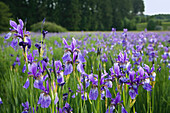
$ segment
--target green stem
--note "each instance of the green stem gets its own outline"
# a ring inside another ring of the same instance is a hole
[[[147,113],[149,113],[150,109],[150,97],[149,93],[151,92],[147,91]]]

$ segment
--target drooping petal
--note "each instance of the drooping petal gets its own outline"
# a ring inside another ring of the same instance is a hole
[[[29,87],[30,81],[29,83],[29,78],[27,78],[26,82],[23,87],[23,88],[27,89]]]
[[[45,103],[45,108],[48,108],[51,103],[51,97],[48,95],[44,97]]]
[[[80,73],[84,74],[85,73],[83,64],[81,63],[80,63],[77,65],[77,69]]]
[[[62,58],[63,60],[63,62],[70,61],[72,61],[72,58],[70,57],[71,53],[69,52],[68,52],[64,54]]]
[[[131,99],[135,99],[136,95],[136,92],[132,89],[129,90],[129,94],[131,98]]]
[[[58,73],[62,70],[63,70],[61,61],[55,61],[55,66],[57,74]]]
[[[120,93],[118,92],[116,97],[115,100],[115,104],[116,106],[118,102],[119,103],[121,99]]]
[[[79,52],[78,55],[78,61],[82,63],[86,62],[86,61],[82,54]]]
[[[89,95],[89,99],[92,100],[96,100],[98,96],[98,88],[91,88]]]
[[[122,104],[121,113],[128,113],[125,109],[123,105]]]
[[[67,62],[65,66],[64,75],[66,75],[71,74],[73,70],[73,67],[71,63],[67,64]]]
[[[152,91],[151,87],[152,89],[152,87],[149,83],[145,83],[143,86],[144,89],[148,91]]]
[[[148,74],[150,71],[150,67],[149,66],[145,64],[145,67],[144,68]]]
[[[12,34],[11,32],[10,32],[6,34],[4,38],[6,40],[10,38]]]
[[[59,84],[64,83],[64,81],[63,72],[61,72],[57,77],[57,81]]]
[[[34,87],[39,89],[44,90],[45,88],[43,85],[43,80],[35,80],[34,83]]]
[[[112,96],[108,88],[106,90],[106,98],[111,98]]]

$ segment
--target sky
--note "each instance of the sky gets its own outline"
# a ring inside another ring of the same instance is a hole
[[[170,0],[144,0],[145,8],[144,14],[147,15],[163,14],[170,14]]]

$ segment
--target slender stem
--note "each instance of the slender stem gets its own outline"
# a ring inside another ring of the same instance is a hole
[[[151,92],[147,91],[147,113],[149,113],[150,109],[150,97],[149,93]]]

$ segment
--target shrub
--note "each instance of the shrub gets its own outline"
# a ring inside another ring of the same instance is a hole
[[[49,32],[66,32],[67,30],[61,26],[51,22],[45,22],[43,29]],[[32,31],[36,32],[41,30],[41,28],[42,22],[37,22],[39,23],[36,23],[32,25],[31,26],[31,31]]]
[[[155,27],[155,30],[162,31],[163,29],[163,27],[158,25]]]

